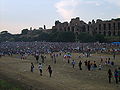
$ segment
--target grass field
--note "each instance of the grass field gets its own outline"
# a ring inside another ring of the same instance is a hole
[[[0,80],[0,90],[24,90],[20,87],[19,87],[12,83],[12,84],[4,80]]]
[[[116,84],[114,78],[112,78],[112,83],[110,84],[108,83],[107,72],[110,67],[114,72],[114,69],[120,66],[120,55],[117,55],[115,60],[114,61],[112,55],[102,54],[93,54],[91,57],[87,58],[86,57],[78,58],[79,54],[77,53],[72,53],[72,60],[74,59],[76,62],[75,68],[73,69],[71,64],[69,64],[66,62],[68,61],[63,59],[63,53],[62,56],[58,56],[56,65],[53,63],[50,57],[51,56],[47,54],[46,57],[45,64],[43,64],[43,76],[40,76],[39,74],[38,65],[36,62],[34,57],[33,56],[29,56],[26,60],[21,60],[20,57],[15,55],[11,57],[8,57],[8,56],[0,58],[0,75],[2,75],[1,79],[2,78],[8,78],[14,82],[20,84],[21,86],[26,88],[26,90],[120,90],[120,83],[118,84]],[[108,65],[104,66],[102,70],[101,71],[99,70],[88,71],[84,65],[84,61],[87,60],[93,61],[95,60],[98,64],[100,61],[100,59],[101,55],[104,59],[109,57],[115,62],[115,66],[110,66]],[[51,79],[49,76],[48,72],[46,71],[49,64],[50,64],[53,70],[53,73]],[[33,62],[35,66],[35,69],[33,73],[30,72],[30,68],[31,62]],[[79,70],[78,63],[80,59],[83,63],[82,66],[82,70]],[[41,60],[40,58],[39,63]]]

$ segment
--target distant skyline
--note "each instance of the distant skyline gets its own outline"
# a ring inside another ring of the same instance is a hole
[[[0,32],[4,30],[6,30],[10,32],[11,33],[21,33],[21,30],[27,28],[29,29],[31,27],[36,28],[43,27],[45,24],[48,29],[51,28],[54,24],[56,20],[60,20],[61,22],[68,21],[68,22],[72,19],[70,18],[80,17],[80,19],[86,22],[93,20],[92,19],[97,20],[95,19],[109,20],[113,18],[120,18],[120,0],[0,0]]]

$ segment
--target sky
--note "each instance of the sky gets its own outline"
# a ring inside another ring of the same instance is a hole
[[[45,25],[49,30],[53,26],[56,20],[58,20],[62,22],[66,21],[70,22],[71,18],[80,17],[80,20],[82,20],[86,22],[87,23],[93,19],[96,20],[96,19],[109,20],[113,18],[120,18],[120,0],[0,0],[0,32],[3,31],[7,30],[9,32],[14,34],[21,33],[21,30],[24,29],[32,27],[33,29],[36,28],[36,29]]]

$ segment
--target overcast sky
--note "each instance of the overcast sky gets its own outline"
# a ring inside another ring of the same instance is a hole
[[[0,31],[6,30],[10,32],[11,33],[21,33],[21,30],[25,28],[29,28],[28,29],[31,27],[36,28],[43,27],[43,25],[46,25],[47,28],[51,28],[54,24],[55,20],[59,20],[62,22],[66,21],[70,21],[71,18],[76,17],[80,17],[80,19],[85,21],[87,24],[87,22],[92,20],[93,19],[101,19],[105,20],[113,18],[119,18],[120,16],[120,0],[0,0]]]

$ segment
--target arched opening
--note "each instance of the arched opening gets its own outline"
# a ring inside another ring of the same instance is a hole
[[[120,31],[118,31],[118,36],[120,36]]]
[[[70,27],[68,27],[68,31],[70,31]]]
[[[104,30],[104,36],[106,36],[106,32]]]
[[[116,35],[114,30],[113,35],[115,36]]]
[[[109,36],[111,36],[111,32],[109,30],[108,35]]]
[[[72,28],[72,32],[74,32],[74,25]]]

